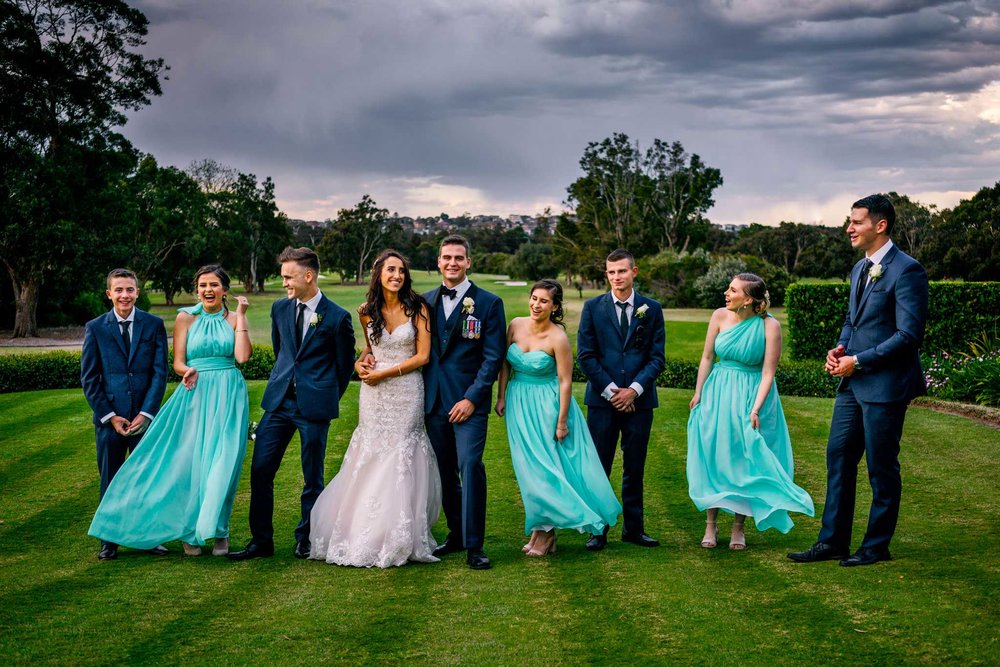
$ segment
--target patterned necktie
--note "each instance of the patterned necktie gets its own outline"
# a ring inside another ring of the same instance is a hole
[[[868,274],[873,265],[873,264],[870,260],[866,258],[859,276],[856,292],[856,306],[860,306],[862,297],[868,278]]]
[[[303,336],[304,313],[307,307],[306,303],[298,303],[298,311],[296,319],[296,350],[300,349]]]
[[[624,339],[627,335],[629,323],[626,313],[628,302],[624,302],[618,301],[617,306],[621,309],[620,324],[620,329]]]

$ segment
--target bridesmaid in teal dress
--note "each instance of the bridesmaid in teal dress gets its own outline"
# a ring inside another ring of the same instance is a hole
[[[245,362],[252,354],[246,318],[247,298],[239,296],[236,312],[229,311],[225,304],[231,280],[221,266],[211,265],[198,270],[194,279],[200,304],[179,310],[174,329],[174,369],[183,380],[151,423],[145,435],[110,484],[87,533],[105,541],[144,550],[174,539],[183,540],[185,554],[198,556],[207,540],[214,540],[213,555],[228,553],[229,519],[247,445],[249,405],[245,381],[235,362]]]
[[[779,322],[767,314],[768,296],[763,280],[753,273],[741,273],[734,278],[724,295],[726,306],[715,311],[712,316],[701,361],[687,429],[687,474],[690,496],[698,509],[707,511],[706,531],[701,544],[708,549],[717,545],[717,518],[719,509],[735,515],[729,549],[746,548],[744,528],[745,516],[752,516],[759,531],[775,528],[785,534],[794,526],[788,514],[792,511],[814,516],[814,505],[808,493],[793,482],[794,469],[790,439],[774,377],[781,352],[781,334]]]
[[[525,534],[532,534],[523,551],[530,556],[542,556],[556,551],[556,528],[570,528],[586,534],[602,534],[606,526],[614,525],[622,508],[604,471],[581,410],[572,396],[573,359],[568,338],[562,326],[562,288],[557,281],[543,280],[532,286],[529,317],[512,319],[508,329],[506,362],[500,372],[496,413],[505,418],[513,465],[525,510]]]

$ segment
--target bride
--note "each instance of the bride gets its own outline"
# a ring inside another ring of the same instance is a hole
[[[441,489],[437,463],[423,424],[423,378],[419,370],[429,359],[431,340],[427,303],[413,290],[408,263],[400,253],[392,249],[383,251],[375,261],[366,301],[357,309],[369,345],[354,367],[363,381],[359,402],[359,421],[343,459],[341,469],[317,499],[311,514],[311,558],[341,565],[382,568],[403,565],[408,561],[437,562],[432,553],[437,546],[430,531],[438,517],[441,500]],[[375,357],[374,367],[365,362],[370,351]]]

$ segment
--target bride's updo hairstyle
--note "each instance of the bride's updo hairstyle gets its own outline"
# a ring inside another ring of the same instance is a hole
[[[770,297],[763,279],[754,273],[745,272],[736,275],[735,277],[744,283],[744,293],[753,300],[752,307],[756,314],[766,318],[770,304]]]
[[[542,279],[533,284],[529,295],[540,289],[545,289],[550,295],[553,305],[553,310],[550,316],[551,322],[565,328],[563,322],[565,314],[563,306],[563,290],[559,282],[549,279]]]
[[[220,264],[211,264],[200,267],[195,273],[193,282],[196,295],[199,280],[203,275],[210,274],[216,275],[219,279],[224,291],[222,298],[223,309],[228,316],[227,294],[230,289],[231,280],[230,277]]]
[[[358,310],[359,316],[366,316],[370,318],[372,326],[371,337],[372,343],[376,344],[380,342],[385,322],[383,311],[385,304],[385,299],[381,282],[381,275],[385,264],[388,258],[394,257],[402,261],[404,273],[404,282],[398,294],[399,299],[405,314],[415,325],[418,317],[423,317],[421,310],[426,301],[413,290],[410,264],[407,258],[401,253],[393,249],[386,249],[378,255],[372,268],[370,283],[365,302]]]

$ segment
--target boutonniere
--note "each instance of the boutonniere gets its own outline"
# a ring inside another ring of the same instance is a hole
[[[635,317],[641,319],[645,317],[648,310],[648,304],[642,304],[635,312]]]
[[[323,318],[322,314],[317,313],[313,313],[309,321],[309,327],[316,327],[320,323],[321,323]]]
[[[258,422],[250,421],[248,425],[248,440],[255,442],[256,438],[256,433],[258,426]]]
[[[883,274],[883,268],[881,264],[874,264],[869,270],[868,274],[870,279],[872,283],[876,282]]]
[[[463,307],[461,312],[466,315],[471,315],[474,313],[475,301],[470,297],[465,297],[462,303]]]

